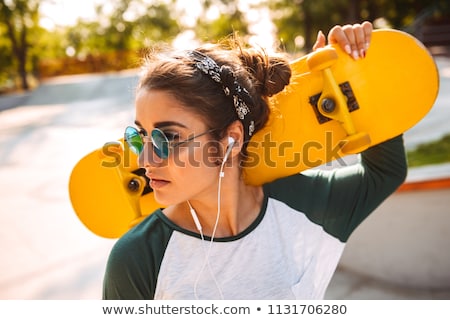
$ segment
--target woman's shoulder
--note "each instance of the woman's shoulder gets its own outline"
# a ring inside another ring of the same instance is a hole
[[[157,210],[131,229],[116,241],[110,253],[107,264],[104,281],[104,293],[103,295],[105,299],[152,299],[156,284],[157,274],[168,242],[170,238],[170,229],[160,217],[161,210]]]
[[[160,248],[165,246],[170,238],[173,230],[162,218],[163,213],[159,208],[144,219],[144,220],[132,228],[119,238],[113,248],[113,252],[120,255],[142,250],[147,251],[152,251],[152,248]]]

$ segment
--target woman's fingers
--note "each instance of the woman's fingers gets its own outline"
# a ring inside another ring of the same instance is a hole
[[[331,29],[328,38],[329,43],[333,44],[334,43],[338,44],[346,53],[350,55],[355,59],[364,58],[368,49],[371,40],[371,36],[373,29],[371,23],[366,21],[361,24],[348,25],[342,26],[336,26]]]
[[[331,29],[328,35],[328,42],[331,44],[339,44],[344,51],[349,54],[353,53],[352,52],[351,46],[343,27],[339,25],[337,25]]]
[[[326,38],[322,31],[319,31],[317,37],[317,39],[313,47],[313,49],[314,51],[320,48],[323,48],[326,44]]]

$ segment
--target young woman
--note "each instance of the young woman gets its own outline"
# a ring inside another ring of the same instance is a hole
[[[358,164],[331,171],[317,170],[295,175],[261,186],[246,185],[243,180],[241,163],[246,154],[246,144],[254,133],[265,125],[269,112],[267,98],[281,91],[289,82],[291,74],[288,61],[279,56],[268,55],[255,49],[235,48],[225,49],[218,46],[205,46],[194,50],[165,56],[158,54],[149,57],[136,94],[136,128],[128,127],[125,134],[126,141],[139,155],[140,166],[145,167],[156,200],[166,208],[156,211],[117,241],[110,255],[104,280],[104,299],[322,299],[338,263],[346,241],[354,229],[388,196],[404,181],[406,166],[402,136],[363,151]],[[373,25],[366,22],[360,25],[336,26],[329,33],[327,41],[337,43],[355,59],[363,58],[369,45]],[[320,32],[315,48],[325,46],[325,36]]]

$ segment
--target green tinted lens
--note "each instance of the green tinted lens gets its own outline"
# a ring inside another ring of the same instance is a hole
[[[164,132],[157,128],[155,128],[151,133],[151,137],[155,153],[156,153],[159,158],[164,159],[168,158],[169,154],[169,143],[168,139],[164,133]]]
[[[139,132],[136,128],[132,127],[127,127],[125,131],[124,138],[124,139],[127,143],[129,147],[132,152],[138,155],[143,151],[144,145],[142,138]]]

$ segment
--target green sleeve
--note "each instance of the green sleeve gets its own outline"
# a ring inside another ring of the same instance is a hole
[[[103,283],[103,300],[117,300],[121,299],[128,300],[149,300],[154,298],[156,284],[161,262],[166,248],[172,232],[158,217],[158,210],[137,226],[129,231],[116,242],[110,254],[107,265]]]
[[[363,152],[359,163],[349,166],[333,170],[313,170],[276,181],[266,186],[266,191],[271,196],[302,212],[312,221],[323,226],[324,230],[346,243],[351,234],[360,223],[390,195],[402,184],[406,177],[407,167],[402,135],[375,146]]]

